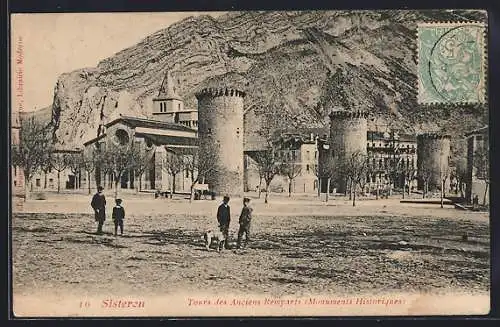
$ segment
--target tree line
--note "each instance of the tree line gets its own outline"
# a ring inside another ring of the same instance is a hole
[[[47,188],[47,175],[53,171],[57,171],[57,192],[60,192],[61,174],[68,169],[75,177],[74,189],[81,187],[81,182],[78,178],[82,173],[86,174],[89,195],[91,192],[91,176],[95,176],[96,185],[102,182],[99,177],[102,175],[113,181],[112,185],[115,197],[118,196],[121,181],[124,174],[132,172],[137,179],[136,191],[142,191],[142,177],[148,168],[153,164],[154,147],[149,147],[143,142],[130,142],[126,144],[119,144],[112,142],[98,143],[87,147],[82,151],[66,151],[60,150],[54,141],[51,126],[31,117],[23,120],[18,144],[12,144],[12,164],[21,168],[24,176],[24,182],[25,200],[30,198],[30,194],[33,190],[32,183],[34,177],[38,174],[43,174],[45,178],[43,188]],[[175,184],[176,176],[183,171],[189,171],[191,199],[193,199],[195,186],[208,174],[216,169],[216,152],[212,149],[210,144],[203,144],[205,152],[202,156],[200,148],[196,147],[179,151],[167,151],[166,155],[161,159],[161,169],[165,171],[171,176],[171,194],[175,192]]]

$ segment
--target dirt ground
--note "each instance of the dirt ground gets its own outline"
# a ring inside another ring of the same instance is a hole
[[[445,292],[482,293],[489,292],[490,254],[488,214],[460,211],[448,206],[443,209],[435,205],[401,205],[398,200],[360,201],[355,209],[346,199],[333,199],[327,204],[316,199],[300,199],[274,198],[266,205],[261,198],[252,201],[255,209],[251,241],[246,250],[206,251],[203,245],[202,235],[205,230],[216,228],[215,212],[219,201],[196,201],[191,204],[184,199],[170,200],[123,196],[127,213],[124,237],[112,236],[111,205],[102,235],[95,235],[96,226],[89,205],[89,195],[62,195],[43,201],[31,200],[22,206],[16,205],[12,220],[13,285],[15,295],[57,290],[81,295],[98,293],[129,294],[159,294],[195,291],[267,294],[277,296],[319,293],[352,294],[358,292]],[[237,199],[231,203],[232,215],[230,238],[234,247],[237,233],[237,218],[241,205]],[[461,239],[465,232],[470,236],[467,240]]]

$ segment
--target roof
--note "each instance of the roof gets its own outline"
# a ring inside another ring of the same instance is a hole
[[[106,134],[104,133],[97,137],[91,139],[83,143],[84,146],[86,146],[106,137]]]
[[[173,99],[182,101],[183,99],[176,92],[170,72],[171,71],[167,71],[166,75],[162,82],[159,92],[155,100],[169,100]]]
[[[163,145],[168,145],[191,146],[198,146],[198,138],[194,137],[192,138],[186,137],[170,136],[164,135],[160,135],[145,133],[135,133],[136,137],[143,137],[152,141],[156,146]]]
[[[488,126],[484,126],[482,127],[468,132],[464,135],[467,137],[474,135],[481,134],[488,134],[489,131]]]
[[[196,132],[195,130],[184,125],[180,124],[172,123],[156,120],[125,116],[122,116],[110,122],[105,125],[106,128],[115,124],[121,122],[133,128],[140,127],[162,129],[167,129],[172,130],[192,132]]]

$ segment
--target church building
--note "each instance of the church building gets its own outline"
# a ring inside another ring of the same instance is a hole
[[[100,126],[97,137],[84,143],[86,152],[104,145],[112,143],[118,146],[126,146],[132,143],[146,150],[148,163],[143,172],[139,172],[131,170],[122,175],[120,183],[121,188],[128,189],[155,190],[167,192],[174,186],[176,192],[189,192],[191,184],[190,173],[187,169],[176,174],[174,182],[165,165],[165,159],[168,152],[179,154],[190,148],[197,148],[197,111],[185,110],[183,100],[177,93],[169,72],[167,72],[158,94],[153,100],[152,119],[148,119],[126,116],[121,116]],[[113,177],[97,168],[91,182],[93,185],[100,184],[105,187],[111,188],[113,184]]]

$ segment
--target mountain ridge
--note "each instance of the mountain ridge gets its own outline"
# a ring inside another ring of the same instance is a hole
[[[472,106],[451,108],[418,105],[416,101],[416,21],[453,20],[457,15],[464,19],[486,21],[486,12],[461,10],[457,11],[325,11],[231,12],[215,18],[207,15],[187,18],[147,36],[135,45],[119,51],[113,56],[100,61],[96,67],[89,67],[62,74],[55,85],[51,121],[54,131],[54,139],[67,147],[78,146],[94,134],[101,119],[108,120],[121,113],[146,117],[151,110],[151,100],[159,88],[166,71],[170,70],[178,84],[178,92],[184,99],[187,108],[197,108],[195,93],[205,87],[229,86],[243,90],[248,94],[245,100],[247,138],[256,134],[263,118],[267,115],[289,127],[323,127],[328,124],[328,112],[337,107],[362,109],[371,112],[370,128],[392,128],[410,130],[415,133],[426,130],[442,130],[459,136],[458,127],[475,128],[487,123],[487,106]],[[376,124],[375,117],[380,117],[382,122]]]

